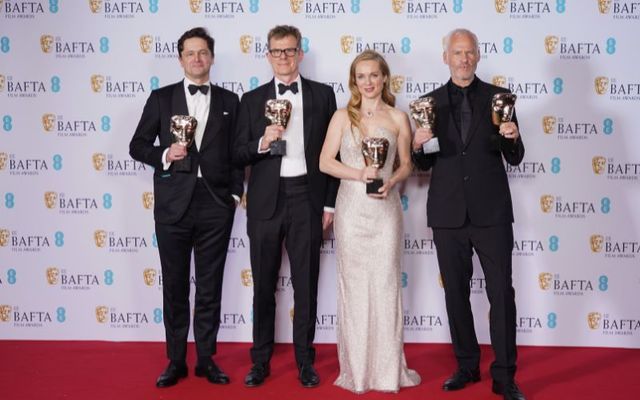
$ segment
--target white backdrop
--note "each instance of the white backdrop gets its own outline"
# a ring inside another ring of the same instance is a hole
[[[445,83],[449,73],[441,58],[441,38],[451,29],[464,26],[479,34],[482,56],[477,73],[482,79],[510,87],[518,96],[517,108],[527,154],[521,166],[508,169],[515,208],[514,282],[518,309],[518,340],[519,344],[627,347],[640,349],[640,217],[638,107],[640,103],[640,75],[637,68],[640,3],[632,1],[396,0],[272,0],[0,1],[0,339],[163,340],[160,268],[153,229],[152,204],[152,170],[128,157],[128,144],[150,91],[183,78],[176,56],[176,39],[193,26],[206,26],[216,40],[212,82],[241,94],[271,79],[271,70],[264,56],[267,31],[276,24],[292,24],[301,28],[306,55],[301,68],[304,76],[333,85],[340,107],[346,105],[348,68],[355,55],[368,47],[383,52],[391,67],[398,106],[406,111],[409,101]],[[401,189],[405,220],[405,255],[402,263],[406,342],[446,342],[450,340],[431,231],[426,226],[425,205],[429,174],[414,174]],[[237,210],[225,275],[220,341],[251,341],[251,282],[244,209]],[[324,242],[321,269],[317,342],[335,342],[335,245],[330,233]],[[283,266],[278,286],[278,341],[291,341],[292,292],[288,265]],[[479,341],[489,343],[488,308],[481,269],[477,266],[471,285]]]

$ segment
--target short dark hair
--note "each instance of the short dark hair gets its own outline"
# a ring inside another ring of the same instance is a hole
[[[268,34],[268,42],[269,46],[272,38],[279,39],[283,38],[287,36],[293,36],[296,40],[297,45],[295,47],[300,48],[302,36],[298,28],[294,26],[286,25],[278,25],[271,29]]]
[[[214,39],[211,37],[206,29],[202,27],[197,27],[189,30],[182,34],[182,35],[178,40],[178,54],[181,58],[181,54],[184,48],[184,43],[187,39],[194,38],[200,38],[206,41],[209,49],[213,57],[214,54]]]

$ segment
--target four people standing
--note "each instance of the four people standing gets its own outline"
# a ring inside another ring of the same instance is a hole
[[[520,164],[524,155],[524,147],[520,137],[515,114],[512,121],[495,126],[492,122],[491,113],[492,95],[508,90],[481,81],[475,74],[480,55],[476,34],[464,29],[455,29],[445,37],[443,58],[452,75],[447,84],[428,94],[436,100],[437,133],[424,128],[417,129],[413,141],[413,160],[419,168],[432,171],[427,202],[427,221],[432,230],[445,293],[445,300],[454,352],[458,363],[458,370],[442,385],[445,391],[462,389],[469,383],[479,381],[480,348],[476,337],[470,301],[470,283],[473,272],[472,256],[475,249],[479,258],[486,281],[486,289],[490,305],[490,330],[495,359],[491,366],[492,388],[495,393],[504,395],[504,399],[525,399],[514,381],[516,366],[516,318],[515,293],[512,284],[513,215],[511,196],[503,159],[512,165]],[[422,145],[433,137],[434,132],[438,137],[440,148],[439,153],[423,154]]]
[[[444,59],[452,75],[447,84],[428,95],[436,99],[437,133],[420,127],[412,140],[408,116],[394,107],[395,99],[390,90],[390,70],[382,55],[365,50],[352,62],[349,79],[350,99],[347,108],[336,111],[335,92],[328,86],[301,77],[298,66],[304,57],[299,29],[281,24],[269,31],[267,57],[275,76],[270,82],[244,94],[239,106],[237,95],[208,83],[213,57],[213,40],[202,27],[186,31],[177,43],[185,80],[152,92],[130,144],[131,157],[154,167],[155,221],[163,278],[164,318],[169,365],[156,382],[157,387],[171,386],[187,375],[186,343],[189,326],[189,272],[192,251],[195,259],[196,288],[193,326],[198,359],[195,374],[221,385],[230,381],[211,358],[215,353],[219,321],[223,271],[235,207],[243,191],[244,166],[250,166],[247,201],[247,225],[253,281],[253,345],[249,353],[253,364],[245,379],[246,387],[260,386],[269,375],[274,345],[276,283],[281,264],[283,242],[289,256],[294,293],[293,340],[299,382],[305,387],[318,386],[320,379],[313,365],[321,233],[333,222],[334,205],[338,280],[338,349],[340,372],[335,384],[357,393],[373,390],[394,392],[420,383],[420,375],[408,368],[404,354],[400,270],[403,232],[402,213],[397,185],[410,175],[413,161],[420,169],[433,169],[427,208],[428,224],[433,230],[458,369],[443,385],[443,390],[456,390],[479,380],[480,352],[474,329],[469,298],[473,250],[477,252],[487,281],[492,345],[497,356],[492,365],[493,391],[509,399],[525,399],[514,382],[516,354],[515,331],[515,298],[511,278],[512,225],[513,215],[508,182],[502,159],[516,166],[525,155],[516,118],[497,127],[491,124],[491,96],[507,90],[482,82],[474,75],[480,57],[476,35],[465,29],[454,30],[445,37]],[[171,131],[171,116],[187,114],[196,118],[195,145],[190,147],[175,143]],[[379,169],[365,165],[361,143],[367,138],[384,139],[388,145],[386,163]],[[289,123],[286,127],[267,122],[264,105],[271,99],[287,99],[292,105]],[[424,154],[421,146],[438,133],[440,153]],[[365,183],[381,178],[384,183],[377,193],[366,195]],[[278,139],[287,141],[286,155],[271,152]]]

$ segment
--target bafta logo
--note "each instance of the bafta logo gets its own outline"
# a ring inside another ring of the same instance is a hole
[[[43,128],[47,132],[49,132],[53,131],[55,124],[55,120],[56,118],[54,114],[50,113],[47,113],[43,114],[41,119]]]
[[[4,170],[6,167],[6,163],[8,159],[8,157],[7,153],[1,152],[0,153],[0,170]]]
[[[592,168],[593,172],[597,175],[601,175],[605,172],[606,164],[606,158],[602,156],[594,156],[592,159]]]
[[[4,89],[4,87],[5,81],[6,79],[4,75],[0,74],[0,91],[1,93]]]
[[[154,204],[154,196],[153,192],[143,192],[142,197],[142,199],[143,207],[148,210],[153,208]]]
[[[609,84],[609,79],[603,76],[599,76],[595,78],[594,82],[596,93],[599,95],[603,95],[607,92]]]
[[[301,12],[302,7],[303,3],[303,0],[289,0],[290,4],[291,11],[296,14]]]
[[[400,75],[392,75],[390,81],[390,83],[391,89],[394,94],[397,94],[401,92],[403,86],[405,81],[405,77]]]
[[[44,193],[44,198],[45,204],[48,209],[52,209],[55,208],[57,199],[58,199],[58,195],[56,192],[52,191],[48,191]]]
[[[559,43],[559,38],[556,36],[550,35],[545,37],[544,41],[545,47],[547,54],[553,54],[556,52],[558,43]]]
[[[547,134],[551,134],[555,131],[556,121],[556,117],[552,116],[544,116],[542,119],[542,124],[544,133]]]
[[[92,160],[94,168],[97,171],[101,171],[104,169],[104,165],[106,160],[106,158],[105,154],[101,153],[94,153],[92,156]]]
[[[241,279],[242,285],[246,287],[250,287],[253,285],[252,272],[250,269],[244,269],[242,270],[241,271]]]
[[[398,13],[398,14],[402,13],[404,6],[406,0],[392,0],[392,6],[393,12]]]
[[[587,320],[589,328],[593,330],[597,329],[599,326],[602,315],[598,312],[589,312],[587,316]]]
[[[440,287],[440,288],[444,288],[444,282],[441,274],[438,274],[438,283]]]
[[[104,306],[97,306],[95,309],[95,315],[97,322],[102,323],[106,323],[108,318],[108,307]]]
[[[505,88],[507,87],[506,82],[507,82],[506,77],[499,75],[498,76],[494,76],[492,79],[492,83],[497,86]]]
[[[542,290],[546,290],[550,289],[552,280],[552,274],[547,272],[544,272],[539,274],[538,278],[539,282],[539,285]]]
[[[601,14],[605,14],[609,13],[611,6],[611,0],[598,0],[598,5],[599,11]]]
[[[0,247],[4,247],[8,245],[10,236],[10,231],[6,229],[0,229]]]
[[[250,53],[251,47],[253,43],[253,38],[249,35],[242,35],[240,38],[240,46],[242,53],[246,54]]]
[[[495,8],[498,13],[504,13],[508,10],[507,9],[508,0],[495,0],[494,5],[495,3]]]
[[[146,35],[141,35],[139,39],[139,46],[143,53],[150,53],[151,51],[152,46],[153,42],[153,38],[151,35],[145,34]]]
[[[598,253],[602,251],[602,249],[604,241],[604,237],[602,235],[596,234],[592,234],[589,239],[591,251],[595,253]]]
[[[293,322],[294,318],[294,310],[292,307],[289,311],[289,314],[291,322]]]
[[[202,4],[202,0],[189,0],[189,2],[190,8],[192,13],[200,13],[201,11]]]
[[[341,49],[344,54],[348,54],[351,53],[354,41],[354,37],[350,35],[345,35],[341,36],[340,41]]]
[[[107,236],[107,232],[103,230],[96,230],[94,233],[94,240],[97,247],[101,248],[105,247],[106,243]]]
[[[540,198],[540,203],[541,209],[544,213],[548,213],[552,211],[554,200],[554,196],[550,195],[542,195]]]
[[[89,5],[92,13],[97,13],[100,11],[102,4],[102,0],[89,0]]]
[[[157,274],[156,270],[155,270],[151,268],[145,268],[143,271],[143,275],[144,283],[148,286],[153,286],[155,282],[155,279]]]
[[[59,269],[54,267],[50,267],[46,269],[46,273],[47,283],[50,285],[56,285],[58,282],[59,273]]]
[[[8,322],[10,319],[11,306],[3,304],[1,305],[0,306],[0,321],[4,322]]]
[[[47,35],[41,35],[40,40],[40,42],[41,48],[44,53],[50,53],[52,49],[52,46],[54,41],[54,37],[51,35],[45,34]]]
[[[104,82],[104,77],[101,75],[93,74],[95,75],[91,75],[91,85],[93,92],[98,93],[102,91],[102,87]]]

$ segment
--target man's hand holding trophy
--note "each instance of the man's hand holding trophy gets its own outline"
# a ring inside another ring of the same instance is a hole
[[[278,155],[282,156],[286,155],[286,141],[282,140],[282,136],[287,127],[291,115],[292,105],[290,101],[285,99],[271,99],[266,102],[265,109],[265,116],[271,121],[271,125],[267,126],[261,145],[261,150],[265,151],[269,148],[271,155]]]
[[[170,131],[173,136],[173,142],[167,154],[167,161],[173,162],[175,172],[191,172],[191,159],[188,153],[188,148],[194,141],[197,124],[196,118],[186,115],[172,115],[171,120]]]
[[[519,136],[519,132],[517,126],[512,120],[517,96],[511,93],[496,93],[492,99],[492,120],[493,124],[499,127],[499,132],[504,138],[516,140]]]

